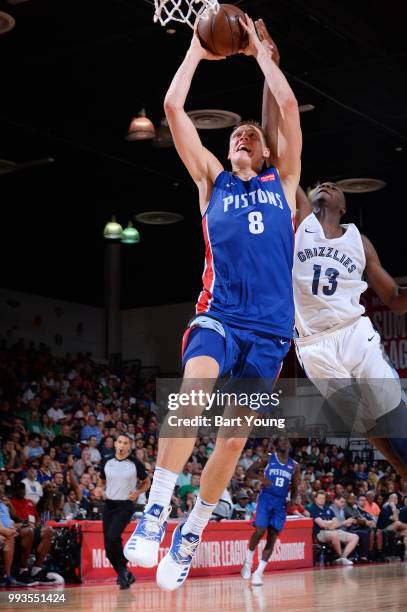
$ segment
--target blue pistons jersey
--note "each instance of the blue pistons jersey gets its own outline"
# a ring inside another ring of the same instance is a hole
[[[295,471],[295,461],[289,457],[287,464],[282,464],[278,459],[276,453],[272,453],[268,463],[264,471],[264,477],[273,483],[269,487],[264,486],[262,490],[262,494],[270,494],[277,497],[281,497],[284,501],[287,497],[292,478]]]
[[[196,307],[196,314],[208,313],[232,326],[266,332],[282,338],[293,338],[294,312],[292,275],[294,245],[294,218],[285,197],[277,169],[272,166],[246,182],[228,171],[222,171],[216,179],[209,204],[203,218],[203,228],[205,243],[205,267],[203,275],[203,288]]]

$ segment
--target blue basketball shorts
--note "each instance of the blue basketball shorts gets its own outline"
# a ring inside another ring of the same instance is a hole
[[[219,377],[230,374],[232,378],[266,379],[276,381],[281,370],[283,360],[290,347],[290,339],[277,337],[259,330],[237,328],[206,315],[200,315],[192,320],[183,337],[182,358],[182,365],[183,369],[190,358],[201,356],[210,356],[219,363]]]
[[[281,532],[284,526],[286,518],[286,510],[285,499],[281,499],[267,493],[261,492],[258,498],[256,510],[256,517],[254,522],[254,526],[264,528],[273,527],[278,533]]]

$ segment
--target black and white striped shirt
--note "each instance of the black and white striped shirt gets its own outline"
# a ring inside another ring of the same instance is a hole
[[[128,499],[130,493],[136,490],[138,480],[144,481],[148,476],[144,464],[136,458],[130,456],[125,459],[121,460],[114,457],[103,463],[101,468],[100,477],[106,481],[106,498],[110,500],[120,501]]]

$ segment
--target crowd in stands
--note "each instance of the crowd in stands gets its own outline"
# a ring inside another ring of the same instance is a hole
[[[36,346],[20,341],[9,348],[4,341],[0,346],[0,538],[6,577],[11,574],[11,563],[18,547],[18,583],[28,584],[36,577],[46,582],[43,565],[51,546],[52,530],[46,522],[73,519],[100,519],[104,501],[104,490],[99,477],[101,465],[115,454],[114,441],[119,432],[126,432],[132,440],[135,457],[144,463],[148,475],[152,476],[156,463],[158,428],[154,379],[141,380],[136,366],[123,367],[120,373],[110,371],[108,367],[94,363],[89,354],[67,355],[63,358],[56,358],[45,345]],[[288,514],[314,517],[314,534],[317,542],[328,542],[339,552],[341,541],[353,551],[357,545],[361,560],[383,558],[384,533],[390,531],[407,542],[407,481],[402,481],[386,461],[365,460],[345,448],[315,440],[295,438],[292,442],[291,455],[302,467],[298,498],[289,503]],[[246,476],[248,469],[271,450],[270,438],[248,441],[233,476],[214,513],[213,517],[252,520],[261,483]],[[172,518],[184,518],[192,508],[199,489],[200,475],[215,445],[215,434],[198,438],[190,458],[179,477],[172,501]],[[142,512],[148,492],[137,499],[135,511]],[[27,565],[30,554],[34,556],[34,564],[30,572]]]

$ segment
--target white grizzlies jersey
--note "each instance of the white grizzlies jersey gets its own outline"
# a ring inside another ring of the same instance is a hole
[[[341,225],[346,231],[342,236],[332,239],[326,238],[322,227],[315,214],[311,214],[305,218],[297,229],[295,241],[295,252],[293,272],[296,328],[300,338],[333,330],[349,323],[364,313],[364,308],[360,303],[360,295],[368,288],[362,277],[366,262],[362,240],[358,228],[353,224]]]

